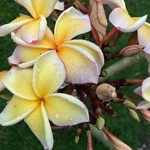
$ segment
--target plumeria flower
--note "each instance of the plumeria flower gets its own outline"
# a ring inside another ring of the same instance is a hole
[[[133,32],[137,30],[138,38],[138,40],[139,44],[145,47],[144,50],[146,53],[150,54],[150,44],[149,40],[150,34],[150,24],[146,22],[145,23],[147,16],[147,15],[144,16],[139,18],[137,17],[131,17],[128,12],[127,9],[119,8],[115,8],[117,9],[114,9],[111,13],[109,17],[110,22],[119,30],[123,32]]]
[[[93,43],[86,40],[70,40],[73,38],[78,35],[88,32],[91,30],[90,21],[88,15],[83,14],[77,10],[73,7],[70,7],[61,14],[58,19],[56,23],[54,31],[54,36],[52,33],[49,28],[47,28],[47,32],[42,40],[33,44],[26,43],[22,38],[21,34],[19,33],[22,31],[18,30],[17,32],[12,33],[12,39],[18,44],[19,44],[12,55],[9,59],[9,63],[12,64],[19,65],[19,67],[25,68],[30,66],[34,64],[34,62],[38,56],[45,52],[50,50],[51,49],[55,49],[57,53],[62,60],[66,67],[67,71],[67,81],[73,83],[80,83],[78,84],[87,83],[97,83],[98,79],[101,69],[104,64],[104,58],[103,54],[101,50],[98,46]]]
[[[150,107],[150,77],[147,78],[143,81],[141,86],[135,89],[134,92],[135,93],[141,96],[142,96],[145,101],[140,102],[137,107],[137,109],[149,109]]]
[[[15,0],[17,3],[24,7],[28,10],[32,17],[25,15],[19,15],[21,16],[17,18],[8,24],[6,24],[0,27],[0,36],[4,36],[15,30],[19,28],[21,28],[20,31],[23,39],[28,43],[32,43],[34,42],[42,39],[46,31],[47,26],[47,22],[45,18],[49,16],[52,12],[54,9],[54,8],[62,10],[63,8],[63,3],[56,0]],[[56,8],[55,6],[56,4]]]
[[[49,125],[49,120],[53,122],[55,125],[62,126],[67,126],[89,121],[89,117],[87,108],[85,106],[81,101],[74,97],[66,94],[59,93],[55,93],[63,83],[65,79],[66,75],[66,71],[64,65],[60,59],[57,55],[55,51],[51,51],[45,53],[38,57],[36,61],[33,69],[19,69],[16,67],[12,69],[8,74],[4,76],[3,81],[4,85],[15,95],[13,97],[1,113],[0,116],[0,124],[3,126],[7,126],[15,124],[24,119],[24,120],[31,130],[40,141],[43,145],[45,149],[52,149],[53,145],[53,138],[50,123]]]

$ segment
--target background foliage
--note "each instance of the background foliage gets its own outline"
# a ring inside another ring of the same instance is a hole
[[[117,136],[122,140],[129,145],[135,150],[142,150],[137,147],[143,148],[144,150],[150,150],[150,144],[148,148],[148,142],[150,137],[149,133],[150,129],[147,124],[142,118],[140,124],[134,120],[130,117],[125,109],[120,105],[111,106],[118,112],[118,116],[112,118],[106,114],[106,126]],[[24,122],[23,121],[15,125],[8,127],[4,127],[0,126],[0,149],[7,150],[42,150],[43,148],[39,141],[36,138]],[[54,137],[55,141],[54,150],[70,150],[68,149],[77,150],[85,150],[87,145],[86,140],[86,134],[83,130],[82,132],[80,140],[78,144],[74,144],[74,136],[76,132],[77,127],[70,127],[70,128],[59,130],[54,130]],[[0,23],[1,25],[9,22],[15,18],[20,13],[27,12],[21,6],[17,5],[14,1],[10,0],[0,0]],[[15,45],[10,38],[10,34],[8,36],[0,38],[0,71],[6,69],[10,68],[7,61],[7,57],[10,56],[15,47]],[[148,20],[150,23],[150,3],[146,0],[126,0],[127,7],[129,11],[132,16],[141,16],[147,14],[149,15]],[[144,77],[148,76],[147,71],[147,64],[144,59],[138,63],[128,68],[121,73],[111,78],[123,78]],[[118,50],[122,47],[126,45],[128,36],[127,34],[121,38],[118,42],[118,46],[114,46],[114,50]],[[99,141],[93,137],[94,150],[107,150],[107,148]],[[137,100],[141,98],[138,97],[131,93],[135,87],[131,86],[132,87],[127,87],[122,89],[122,91],[131,97]],[[6,100],[0,99],[0,110],[1,112],[6,104]],[[109,62],[108,65],[109,65],[113,62]],[[107,8],[109,13],[110,9]]]

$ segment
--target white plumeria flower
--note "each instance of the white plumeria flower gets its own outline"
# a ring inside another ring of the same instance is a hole
[[[90,31],[91,29],[90,21],[88,15],[83,14],[79,11],[74,8],[75,7],[70,7],[61,14],[57,20],[56,23],[54,31],[54,36],[50,29],[47,28],[47,31],[43,39],[37,43],[31,44],[26,43],[22,38],[19,31],[12,33],[12,39],[19,45],[15,50],[11,57],[9,59],[9,63],[12,64],[19,65],[19,67],[25,68],[33,65],[36,58],[43,53],[52,49],[56,50],[57,53],[62,60],[66,67],[67,71],[67,82],[76,83],[76,84],[91,83],[96,83],[98,82],[98,78],[101,71],[101,69],[104,64],[104,57],[102,52],[100,48],[95,44],[86,40],[76,39],[78,40],[70,40],[73,38],[79,35]]]
[[[46,17],[48,17],[52,12],[55,8],[58,9],[63,10],[64,6],[64,4],[63,3],[58,1],[59,0],[15,0],[16,2],[28,10],[32,17],[31,17],[27,15],[21,15],[14,20],[8,24],[2,25],[0,28],[0,37],[8,34],[13,31],[14,31],[19,28],[21,28],[20,33],[21,31],[22,38],[28,43],[33,43],[42,39],[45,33],[47,28],[47,24]]]
[[[27,124],[31,130],[40,141],[43,145],[45,149],[52,149],[53,145],[53,138],[50,124],[49,120],[53,122],[55,125],[62,126],[67,126],[89,121],[89,116],[88,111],[84,104],[81,101],[74,97],[66,94],[58,93],[54,93],[63,83],[66,77],[66,71],[64,65],[60,59],[57,55],[55,51],[50,51],[45,53],[38,57],[36,61],[33,69],[24,69],[14,68],[10,70],[8,74],[3,77],[3,82],[7,89],[11,91],[14,95],[13,97],[1,113],[0,116],[0,124],[3,126],[7,126],[15,124],[24,119]]]

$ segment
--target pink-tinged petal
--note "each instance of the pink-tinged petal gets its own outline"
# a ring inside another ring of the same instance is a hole
[[[140,28],[145,22],[147,18],[147,15],[144,16],[139,18],[136,20],[129,15],[127,11],[127,10],[119,8],[115,8],[117,9],[114,9],[111,13],[109,17],[110,22],[119,30],[123,32],[133,32]]]
[[[25,63],[30,62],[34,60],[39,56],[49,50],[47,49],[32,48],[21,46],[17,46],[13,53],[8,59],[9,63],[13,65],[18,65],[22,63]]]
[[[1,71],[0,74],[0,92],[5,89],[5,86],[2,81],[3,77],[9,72],[7,71]]]
[[[44,98],[45,100],[45,106],[48,117],[53,123],[59,126],[74,125],[79,123],[88,122],[89,120],[89,116],[88,111],[86,107],[81,101],[74,97],[66,94],[62,94],[56,93],[58,94],[50,94]],[[63,107],[60,107],[61,106]]]
[[[26,117],[38,106],[39,102],[40,101],[29,101],[16,96],[13,96],[13,97],[9,102],[2,112],[0,114],[0,124],[4,126],[12,125],[17,123]]]
[[[33,20],[31,17],[24,15],[20,15],[22,16],[18,17],[14,20],[8,24],[7,24],[0,26],[0,37],[4,36],[10,33],[23,25]]]
[[[33,74],[33,87],[35,92],[38,96],[43,97],[50,93],[52,93],[58,89],[63,83],[66,77],[66,71],[63,63],[58,56],[56,52],[52,50],[52,51],[47,52],[38,57],[34,65]]]
[[[57,46],[58,45],[62,44],[62,43],[71,39],[78,35],[88,32],[91,30],[90,20],[88,16],[88,15],[83,14],[73,7],[70,7],[61,14],[58,19],[55,26],[55,30],[54,33]],[[67,26],[65,25],[69,25],[69,27]]]
[[[99,70],[99,69],[95,60],[93,56],[88,53],[88,52],[77,46],[67,44],[63,44],[63,45],[59,47],[58,52],[58,54],[64,63],[66,67],[67,71],[67,82],[69,82],[75,84],[92,83],[96,83],[98,82]],[[73,56],[75,57],[72,57]]]
[[[141,87],[137,87],[134,91],[134,93],[141,96],[142,94],[142,87],[140,86]]]
[[[123,9],[126,9],[126,6],[124,0],[102,0],[103,4],[107,4],[113,9],[117,7],[119,7]]]
[[[101,0],[90,0],[90,8],[91,6],[90,18],[92,26],[95,30],[96,31],[92,33],[96,35],[97,33],[99,41],[102,42],[102,41],[106,35],[106,31],[108,23],[107,22],[106,16],[103,5]]]
[[[46,113],[45,109],[43,105],[43,103],[41,103],[41,105],[34,110],[25,120],[25,121],[31,130],[34,134],[40,141],[42,144],[44,148],[44,149],[48,149],[51,150],[53,146],[54,140],[53,142],[53,137],[51,127],[49,123],[48,117]]]
[[[47,27],[47,22],[45,18],[46,17],[41,16],[41,18],[37,20],[34,20],[21,27],[20,31],[21,37],[25,42],[30,44],[30,43],[32,44],[33,42],[33,44],[37,42],[38,41],[39,41],[44,37]]]
[[[150,37],[150,24],[146,23],[139,29],[138,30],[138,38],[139,44],[144,46],[145,47],[144,50],[146,53],[150,54],[150,39],[149,41]]]
[[[150,102],[150,77],[149,77],[145,79],[142,84],[142,96],[146,101]]]
[[[11,36],[14,42],[22,46],[28,47],[32,48],[30,47],[37,48],[51,49],[55,49],[56,48],[56,44],[55,43],[53,34],[49,28],[47,28],[46,32],[42,40],[39,41],[35,41],[37,42],[31,44],[27,43],[22,39],[21,34],[21,29],[17,30],[18,31],[14,33],[13,31],[11,34]]]
[[[37,18],[37,15],[32,5],[32,4],[31,0],[15,0],[16,2],[28,10],[29,12],[33,17],[33,18]]]
[[[3,78],[3,80],[2,80],[7,89],[15,95],[21,98],[29,100],[35,100],[39,98],[35,95],[35,94],[33,90],[32,83],[32,73],[33,73],[32,69],[19,69],[15,67],[11,69]]]
[[[141,101],[137,106],[137,109],[149,109],[150,107],[150,102],[145,101]]]
[[[72,40],[67,42],[64,44],[74,45],[72,46],[78,47],[82,49],[82,51],[84,51],[93,56],[94,60],[96,61],[99,73],[100,73],[102,66],[103,68],[104,62],[104,56],[101,49],[95,44],[91,42],[84,40]]]
[[[54,9],[56,9],[62,11],[64,10],[64,2],[61,2],[58,0],[56,4],[55,5]]]

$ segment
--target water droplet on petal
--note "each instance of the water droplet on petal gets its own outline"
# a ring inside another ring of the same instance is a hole
[[[55,116],[55,118],[58,118],[56,119],[60,118],[60,114],[56,113]]]

